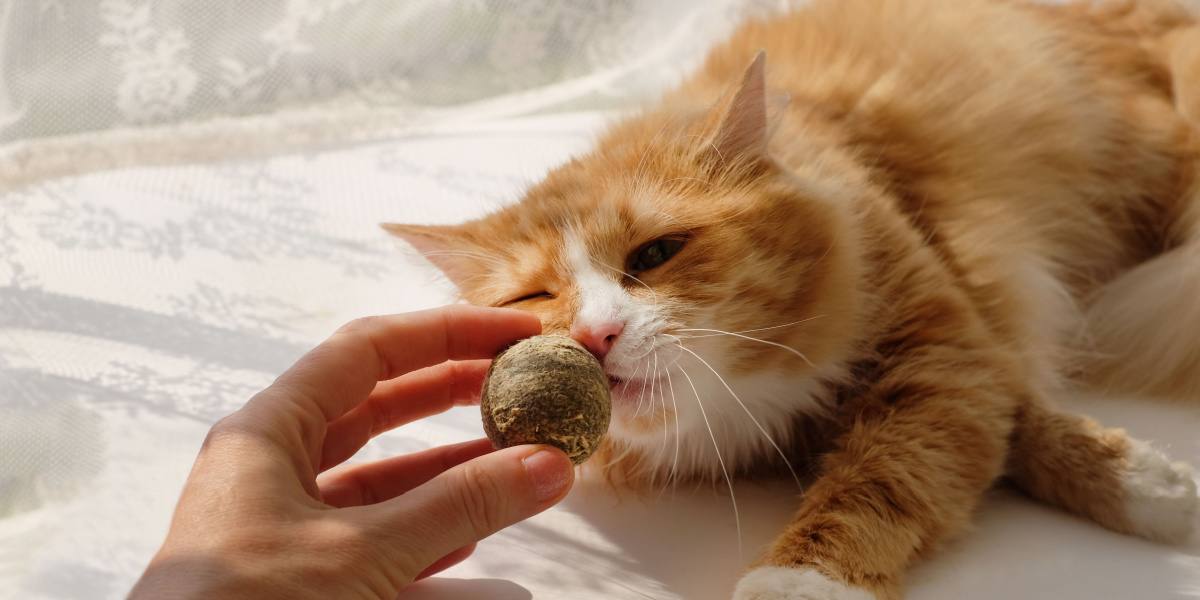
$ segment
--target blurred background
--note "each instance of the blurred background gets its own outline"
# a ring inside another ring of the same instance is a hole
[[[540,113],[621,108],[652,96],[700,57],[707,45],[747,15],[766,14],[782,5],[782,0],[712,0],[705,2],[629,0],[602,1],[408,0],[273,0],[264,2],[109,0],[74,2],[63,0],[3,1],[0,10],[0,144],[19,144],[5,148],[4,181],[11,183],[123,164],[217,157],[383,138],[460,120],[475,121]],[[202,124],[179,135],[203,137],[207,143],[164,144],[160,127]],[[81,136],[89,140],[88,152],[73,148],[69,166],[56,154]]]

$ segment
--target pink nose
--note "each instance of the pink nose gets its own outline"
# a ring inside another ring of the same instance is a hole
[[[615,344],[625,325],[619,321],[605,321],[599,323],[588,325],[575,324],[571,330],[571,337],[583,345],[599,360],[603,360]]]

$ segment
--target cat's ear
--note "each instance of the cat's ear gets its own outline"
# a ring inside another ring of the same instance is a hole
[[[722,162],[744,159],[756,160],[766,157],[768,134],[768,101],[765,83],[765,51],[760,50],[745,71],[739,86],[725,109],[710,146]]]
[[[387,232],[404,240],[436,267],[456,286],[461,289],[473,278],[480,274],[484,268],[482,257],[487,255],[471,239],[466,227],[459,225],[419,225],[384,223],[380,226]]]

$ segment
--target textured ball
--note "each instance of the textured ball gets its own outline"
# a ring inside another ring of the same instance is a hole
[[[546,335],[523,340],[496,356],[483,384],[481,406],[484,428],[489,438],[499,448],[531,443],[551,445],[562,449],[575,465],[584,462],[598,447],[609,425],[612,410],[608,379],[599,362],[581,345],[566,336]]]

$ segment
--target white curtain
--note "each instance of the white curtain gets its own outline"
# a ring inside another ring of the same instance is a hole
[[[452,123],[550,111],[611,109],[651,96],[698,59],[710,42],[746,15],[770,9],[782,0],[449,0],[271,0],[248,2],[229,0],[0,0],[0,186],[116,166],[224,158],[378,138]],[[191,125],[167,134],[163,128]]]

